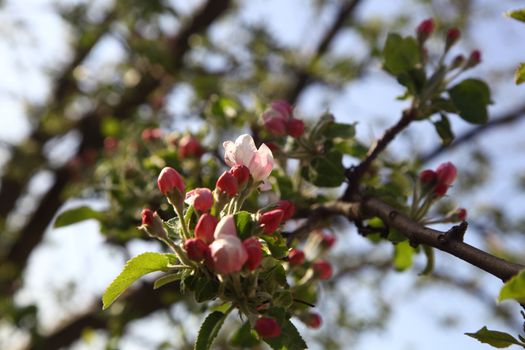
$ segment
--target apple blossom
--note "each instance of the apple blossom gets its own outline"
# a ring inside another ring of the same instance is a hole
[[[245,248],[239,238],[235,235],[231,235],[225,234],[214,240],[210,246],[211,256],[213,263],[214,270],[220,274],[224,275],[240,271],[248,259],[248,255]]]
[[[210,189],[206,188],[196,188],[186,193],[185,203],[192,205],[197,210],[202,212],[206,212],[210,210],[213,205],[213,195]]]

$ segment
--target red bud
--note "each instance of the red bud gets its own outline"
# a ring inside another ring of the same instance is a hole
[[[219,178],[216,183],[216,187],[219,191],[224,192],[229,196],[232,197],[236,195],[238,191],[238,183],[236,179],[232,174],[228,172],[224,172]]]
[[[293,118],[289,120],[288,120],[286,124],[286,128],[288,135],[289,135],[295,138],[298,138],[304,134],[305,128],[304,122],[301,119]]]
[[[171,192],[175,189],[179,191],[182,195],[185,191],[185,187],[184,182],[180,174],[174,169],[170,167],[165,167],[161,172],[158,178],[157,184],[160,191],[165,195],[169,194]]]
[[[442,183],[448,186],[449,186],[453,183],[455,179],[457,174],[457,170],[455,166],[450,162],[448,162],[441,164],[436,170],[436,175],[437,181],[438,183]]]
[[[288,200],[281,200],[277,202],[276,208],[279,209],[283,210],[283,217],[282,222],[289,220],[295,213],[295,207],[294,203]]]
[[[419,40],[422,42],[426,41],[430,35],[431,35],[434,30],[434,22],[432,18],[428,18],[430,19],[423,20],[418,26],[416,30],[417,35]]]
[[[316,313],[310,313],[306,315],[305,319],[305,323],[309,328],[316,329],[320,328],[320,327],[322,323],[322,319],[320,315]]]
[[[181,158],[186,158],[191,157],[200,158],[204,152],[199,139],[192,135],[184,135],[180,140],[178,145],[179,147],[178,151]]]
[[[279,336],[281,333],[281,328],[275,319],[267,317],[262,317],[257,320],[254,328],[259,335],[263,338],[270,338]]]
[[[244,265],[250,270],[254,270],[260,266],[262,259],[262,247],[257,237],[250,237],[242,242],[243,245],[248,255],[248,259]]]
[[[273,234],[278,228],[283,218],[284,212],[282,209],[276,209],[267,212],[261,215],[259,219],[259,223],[263,229],[263,232],[267,234]]]
[[[250,172],[249,168],[244,165],[239,164],[235,164],[229,171],[229,173],[233,175],[236,179],[238,183],[239,187],[243,185],[249,180],[250,176]]]
[[[422,184],[427,185],[432,185],[436,180],[437,176],[435,172],[432,170],[428,169],[423,171],[419,174],[419,179]]]
[[[184,248],[186,251],[189,259],[195,261],[200,261],[206,256],[206,252],[209,251],[209,247],[205,242],[198,238],[192,238],[184,241]]]
[[[465,221],[467,217],[467,210],[464,208],[458,208],[456,212],[457,218],[461,221]]]
[[[212,243],[214,239],[214,232],[218,222],[218,220],[210,214],[206,213],[200,216],[200,218],[196,225],[194,230],[195,234],[195,237],[200,239],[208,244]]]
[[[447,31],[446,40],[446,46],[447,50],[451,47],[457,42],[461,35],[461,33],[459,29],[457,28],[451,28]]]
[[[315,276],[319,278],[321,280],[327,280],[331,278],[333,273],[331,264],[328,262],[324,260],[319,260],[315,262],[314,262],[312,266]]]
[[[304,263],[305,259],[305,255],[303,251],[298,249],[292,248],[289,253],[288,256],[288,260],[291,265],[301,265]]]

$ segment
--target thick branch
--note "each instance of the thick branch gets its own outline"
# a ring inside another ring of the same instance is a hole
[[[525,267],[519,264],[508,262],[483,251],[468,244],[459,239],[461,235],[455,235],[454,231],[444,232],[425,227],[413,221],[405,215],[397,211],[392,207],[376,198],[364,198],[360,203],[362,213],[364,217],[376,216],[380,217],[388,227],[394,228],[403,233],[408,239],[417,244],[421,243],[441,250],[457,257],[505,281],[509,279]]]
[[[523,106],[509,113],[491,120],[487,123],[476,127],[456,137],[452,143],[447,146],[440,146],[420,157],[421,163],[427,163],[446,151],[450,151],[467,142],[478,137],[482,134],[498,127],[508,125],[521,120],[525,117],[525,106]]]

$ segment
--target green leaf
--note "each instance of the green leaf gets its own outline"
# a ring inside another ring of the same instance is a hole
[[[281,328],[281,333],[278,337],[268,338],[263,339],[266,343],[270,345],[272,349],[277,350],[300,350],[307,349],[307,346],[303,339],[296,328],[290,320],[285,318],[282,321],[278,320],[280,324]]]
[[[153,289],[157,289],[167,284],[177,281],[181,279],[183,275],[180,271],[176,273],[168,274],[157,279],[154,283]]]
[[[468,122],[476,124],[482,124],[488,122],[488,116],[487,105],[491,103],[490,96],[490,90],[486,83],[480,80],[474,79],[466,79],[448,90],[448,92],[452,101],[458,110],[461,118]]]
[[[139,255],[129,260],[126,264],[123,270],[111,283],[105,291],[102,297],[103,305],[103,309],[107,309],[132,283],[144,275],[157,271],[166,271],[173,259],[171,254],[147,252]]]
[[[525,63],[521,63],[516,70],[515,75],[515,82],[517,85],[521,84],[525,82]]]
[[[447,116],[443,114],[441,114],[441,116],[440,120],[433,123],[436,130],[442,141],[442,144],[445,146],[449,145],[454,139],[454,134],[451,128],[451,126],[449,120]]]
[[[398,75],[397,79],[399,83],[407,88],[408,92],[407,97],[412,95],[416,95],[420,93],[426,82],[426,77],[424,69],[411,69]],[[402,99],[406,96],[404,96],[398,99]]]
[[[309,166],[302,168],[302,176],[308,181],[317,186],[324,187],[336,187],[342,184],[345,179],[344,173],[345,169],[342,164],[342,153],[338,151],[332,150],[322,156],[317,156],[313,158]]]
[[[521,304],[525,303],[525,270],[523,270],[506,282],[501,289],[498,298],[499,303],[504,300],[513,299],[521,303]]]
[[[415,67],[420,60],[420,52],[416,40],[412,37],[408,37],[404,38],[397,34],[391,34],[388,35],[383,52],[383,66],[385,70],[395,76],[397,76]]]
[[[242,240],[246,239],[252,235],[252,231],[254,227],[254,222],[250,213],[245,211],[240,211],[234,215],[234,220],[238,235]]]
[[[335,122],[329,124],[324,131],[324,136],[330,139],[337,138],[341,138],[346,139],[355,137],[355,124],[335,123]]]
[[[213,298],[217,297],[219,286],[219,282],[215,279],[211,280],[206,276],[201,276],[197,281],[195,293],[195,298],[198,303],[202,302],[213,299]]]
[[[519,341],[509,334],[503,332],[488,330],[486,326],[474,333],[464,333],[467,335],[476,339],[482,343],[490,344],[494,347],[499,348],[504,348],[508,347],[512,345],[522,345]]]
[[[413,257],[415,250],[410,245],[409,240],[395,244],[394,257],[394,265],[397,271],[403,271],[411,267],[413,263]]]
[[[54,223],[54,228],[64,227],[82,221],[90,219],[94,219],[99,220],[103,217],[103,213],[95,210],[87,206],[83,206],[68,210],[67,210],[59,214]]]
[[[506,12],[506,14],[507,16],[522,22],[525,22],[525,7],[524,9],[520,9]]]
[[[268,249],[273,257],[277,259],[281,259],[288,255],[288,248],[286,244],[286,241],[279,232],[275,232],[274,234],[270,235],[264,235],[260,237],[266,242]]]
[[[214,340],[223,324],[226,318],[227,313],[223,313],[218,311],[214,311],[206,317],[200,328],[195,345],[194,350],[206,350],[210,349],[212,345]]]
[[[246,348],[250,348],[258,344],[259,344],[259,340],[255,331],[251,327],[250,322],[245,322],[233,335],[230,341],[233,346],[241,347]]]

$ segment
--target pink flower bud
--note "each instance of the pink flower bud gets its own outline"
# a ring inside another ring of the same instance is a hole
[[[141,213],[142,221],[142,225],[152,225],[153,223],[153,216],[154,214],[152,210],[148,208],[144,208]]]
[[[263,121],[265,129],[271,134],[275,136],[284,136],[286,133],[286,124],[284,119],[277,115],[272,111],[268,111],[263,114]]]
[[[281,328],[275,319],[267,317],[260,317],[256,322],[254,327],[259,336],[263,338],[270,338],[279,336],[281,333]]]
[[[186,193],[185,203],[192,205],[197,210],[201,212],[206,212],[210,210],[213,205],[214,200],[213,195],[210,189],[206,188],[197,188]]]
[[[214,232],[216,228],[218,222],[216,218],[210,214],[206,213],[199,218],[194,230],[195,237],[200,239],[209,245],[214,239]]]
[[[199,139],[192,135],[184,135],[180,140],[178,145],[179,147],[178,151],[181,158],[186,158],[191,157],[200,158],[204,152]]]
[[[262,214],[259,219],[259,223],[263,229],[263,232],[267,234],[273,234],[278,228],[283,218],[284,212],[282,209],[275,209]]]
[[[240,239],[235,235],[221,235],[219,239],[214,240],[210,247],[211,255],[213,262],[214,270],[218,273],[224,275],[240,271],[245,263],[248,259],[248,255]]]
[[[303,251],[298,249],[292,248],[289,253],[288,256],[288,260],[291,265],[301,265],[304,263],[305,259],[305,255]]]
[[[229,173],[233,175],[236,179],[238,183],[239,186],[243,186],[249,180],[250,176],[250,172],[249,168],[245,166],[240,164],[235,164],[229,171]]]
[[[447,49],[449,48],[457,42],[461,35],[461,33],[459,29],[457,28],[451,28],[447,31],[446,40],[446,45]]]
[[[236,179],[232,174],[228,172],[224,172],[219,178],[216,183],[216,187],[219,191],[224,192],[229,196],[232,197],[236,195],[238,191],[238,183]]]
[[[283,217],[282,222],[289,220],[295,213],[295,206],[292,201],[286,200],[281,200],[277,202],[276,208],[279,209],[283,210]]]
[[[434,22],[432,18],[428,18],[430,19],[423,20],[418,26],[416,30],[417,35],[418,39],[422,42],[427,40],[434,30]]]
[[[448,162],[441,164],[436,170],[436,174],[437,182],[440,183],[450,186],[454,181],[456,177],[457,173],[456,167],[450,162]]]
[[[242,242],[243,245],[248,255],[248,258],[245,264],[248,269],[252,271],[256,269],[260,266],[262,259],[262,247],[257,237],[250,237]]]
[[[306,315],[305,319],[305,323],[309,328],[316,329],[320,328],[321,324],[322,324],[322,320],[321,316],[317,313],[310,313]]]
[[[167,238],[167,233],[163,226],[162,220],[157,213],[148,208],[146,208],[141,211],[142,227],[146,231],[148,235],[158,238]]]
[[[289,135],[295,138],[299,138],[300,137],[304,134],[305,128],[304,122],[301,119],[293,118],[289,120],[288,120],[286,124],[286,130],[288,134]]]
[[[328,262],[324,260],[318,260],[312,264],[312,267],[314,271],[315,276],[321,280],[327,280],[331,278],[333,273],[331,264]]]
[[[431,185],[435,183],[436,181],[437,176],[435,172],[432,170],[428,169],[423,171],[419,174],[419,179],[422,184],[425,185]]]
[[[283,100],[276,100],[271,102],[271,109],[275,110],[277,112],[284,118],[289,118],[293,112],[293,108],[287,101]]]
[[[142,131],[142,132],[141,136],[142,140],[146,142],[155,141],[161,139],[163,135],[162,130],[158,128],[147,128]]]
[[[464,208],[458,208],[456,212],[456,213],[458,220],[463,221],[465,221],[467,217],[467,210]]]
[[[215,239],[222,238],[222,236],[227,236],[229,235],[238,237],[237,236],[237,232],[234,217],[234,215],[227,215],[220,220],[215,229],[214,236]]]
[[[469,59],[469,66],[474,66],[480,63],[481,61],[481,53],[479,50],[475,50],[471,52]]]
[[[439,183],[434,187],[433,192],[436,196],[441,197],[445,195],[447,193],[449,186],[443,183]]]
[[[331,248],[335,243],[336,242],[336,238],[334,234],[330,233],[323,232],[321,244],[325,247],[327,248]]]
[[[167,195],[174,190],[178,190],[181,195],[185,192],[185,185],[183,179],[179,173],[174,169],[170,167],[166,167],[162,169],[162,170],[158,178],[157,184],[160,191],[165,195]]]
[[[187,239],[184,243],[184,248],[186,251],[189,259],[195,261],[200,261],[205,258],[206,252],[210,249],[205,242],[198,238]]]

